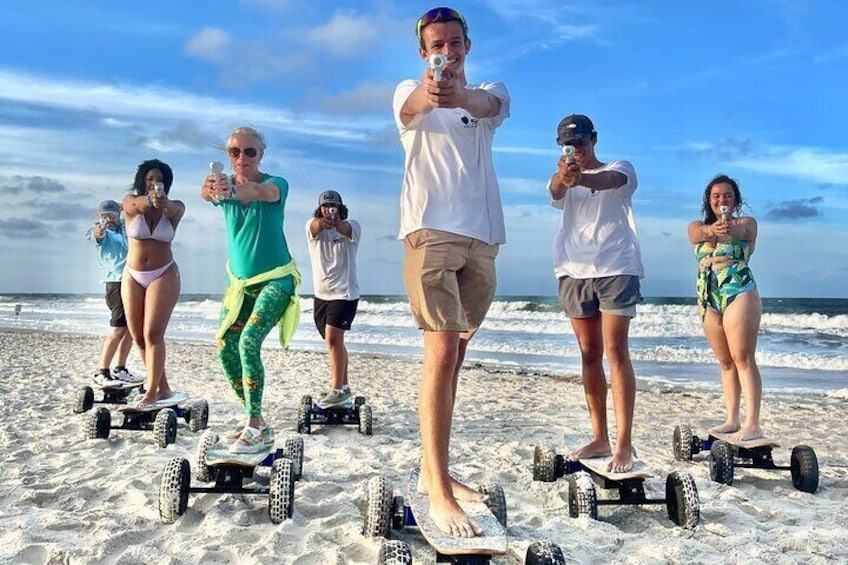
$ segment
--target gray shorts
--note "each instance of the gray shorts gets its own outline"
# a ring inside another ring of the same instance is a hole
[[[635,317],[636,313],[635,305],[642,301],[639,277],[630,275],[619,275],[607,277],[584,279],[576,279],[564,276],[559,279],[558,292],[559,303],[568,318],[586,318],[594,316],[600,312],[630,317]]]

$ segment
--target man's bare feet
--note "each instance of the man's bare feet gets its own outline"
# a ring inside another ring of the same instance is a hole
[[[478,536],[484,533],[483,529],[463,511],[455,501],[449,498],[431,497],[429,501],[430,505],[429,512],[430,517],[438,528],[445,533],[453,537],[468,538]]]
[[[744,441],[757,439],[765,437],[759,425],[747,425],[738,430],[738,432],[731,437],[735,441]]]
[[[601,457],[609,456],[612,452],[608,440],[595,439],[588,444],[574,451],[567,456],[568,461],[576,461],[582,458]]]
[[[708,429],[708,432],[713,433],[733,433],[739,431],[741,426],[739,420],[726,420],[724,423],[714,426]]]
[[[455,499],[464,501],[486,503],[490,497],[470,488],[454,478],[450,476],[450,484],[453,495]],[[418,479],[417,490],[419,494],[426,495],[429,493],[425,479],[423,469]]]
[[[620,450],[618,448],[607,466],[609,471],[617,473],[624,473],[632,470],[636,456],[635,448],[628,447]]]

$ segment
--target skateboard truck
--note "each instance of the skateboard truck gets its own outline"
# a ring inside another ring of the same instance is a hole
[[[173,523],[187,511],[189,493],[203,493],[263,495],[268,497],[268,513],[272,523],[279,524],[292,516],[294,499],[294,483],[301,479],[303,460],[303,440],[299,437],[287,438],[283,448],[271,448],[256,454],[233,454],[231,460],[222,460],[218,463],[210,462],[207,457],[220,440],[218,434],[206,432],[198,445],[196,465],[196,479],[201,482],[215,482],[210,486],[191,486],[191,465],[187,459],[176,457],[167,462],[162,474],[159,495],[159,514],[163,523]],[[253,477],[255,469],[260,466],[272,468],[268,486],[245,486],[244,481]]]
[[[715,482],[731,485],[734,480],[734,468],[749,468],[780,471],[790,471],[794,488],[802,492],[813,493],[817,490],[819,479],[819,471],[817,457],[812,447],[805,445],[794,446],[791,452],[789,466],[774,464],[772,449],[779,446],[770,440],[763,438],[759,441],[735,442],[724,434],[714,434],[709,432],[705,439],[694,434],[690,425],[677,425],[674,429],[672,443],[674,458],[679,461],[691,461],[695,455],[703,451],[709,451],[710,478]]]
[[[301,399],[298,411],[298,420],[297,429],[298,433],[310,434],[314,425],[328,425],[332,426],[345,425],[356,425],[360,433],[368,436],[372,435],[373,427],[373,419],[372,408],[366,404],[365,398],[361,396],[355,397],[352,406],[346,406],[322,408],[314,402],[311,395],[304,395]]]
[[[147,431],[152,431],[156,442],[161,448],[165,448],[176,441],[178,418],[183,418],[193,433],[207,428],[209,410],[208,403],[205,399],[199,399],[185,405],[176,404],[148,411],[124,412],[122,422],[118,425],[113,425],[110,409],[102,406],[87,415],[82,431],[84,439],[109,439],[112,430]]]
[[[391,481],[383,476],[375,476],[370,479],[366,487],[366,498],[364,522],[362,532],[366,537],[382,537],[380,549],[380,563],[412,563],[411,549],[406,541],[388,538],[392,531],[402,531],[408,528],[421,529],[413,513],[411,501],[405,501],[404,496],[394,496]],[[545,540],[535,542],[528,547],[525,562],[541,565],[565,565],[565,560],[561,549],[555,544]],[[506,528],[506,502],[502,486],[493,484],[484,484],[477,489],[488,496],[488,506],[492,516],[502,528]],[[439,551],[435,544],[427,540],[436,551],[435,562],[474,565],[490,563],[493,553],[466,553],[446,554]],[[457,544],[465,543],[474,538],[454,538]]]
[[[568,493],[569,515],[574,518],[583,517],[597,519],[598,506],[638,505],[666,505],[668,516],[678,526],[688,529],[696,527],[700,519],[700,504],[696,485],[691,474],[685,472],[675,471],[666,477],[665,498],[649,498],[644,489],[644,481],[651,475],[640,473],[606,473],[581,461],[571,461],[558,454],[551,445],[541,444],[534,447],[533,480],[545,482],[555,482],[558,478],[566,477],[569,486]],[[596,488],[618,491],[618,499],[598,499]],[[617,479],[615,475],[623,475]]]

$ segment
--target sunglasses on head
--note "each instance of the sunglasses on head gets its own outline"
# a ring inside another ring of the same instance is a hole
[[[457,21],[461,23],[464,31],[467,33],[467,25],[462,15],[455,10],[445,7],[438,7],[428,11],[417,20],[416,29],[416,34],[420,41],[423,28],[432,23],[437,22],[442,22]]]
[[[243,150],[246,157],[251,158],[255,158],[258,153],[258,149],[251,147],[249,147],[242,149],[238,147],[229,147],[227,150],[230,157],[235,158],[239,158]]]

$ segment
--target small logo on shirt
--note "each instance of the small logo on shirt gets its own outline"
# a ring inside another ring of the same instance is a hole
[[[460,121],[463,123],[465,128],[474,128],[478,127],[478,119],[473,117],[463,116]]]

